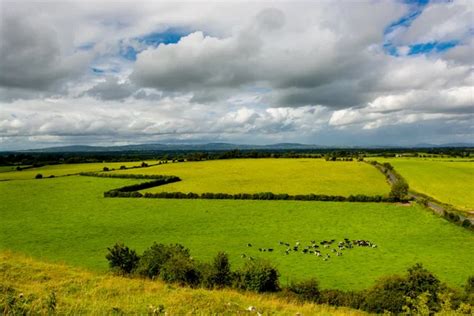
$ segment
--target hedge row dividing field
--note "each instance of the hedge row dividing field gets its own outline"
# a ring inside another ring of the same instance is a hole
[[[375,168],[363,162],[344,162],[340,161],[330,162],[323,159],[237,159],[176,163],[169,163],[142,169],[113,171],[112,174],[170,174],[180,177],[182,181],[168,185],[151,188],[141,193],[177,192],[201,194],[211,192],[232,194],[270,192],[277,194],[301,195],[314,194],[347,196],[360,194],[369,196],[386,195],[390,191],[390,187],[385,180],[384,176]]]
[[[106,253],[109,246],[120,240],[140,252],[154,242],[183,244],[193,250],[193,257],[207,262],[219,251],[227,251],[234,267],[239,267],[250,257],[267,259],[276,264],[283,283],[315,277],[319,279],[323,288],[360,289],[369,287],[378,278],[385,275],[403,272],[418,261],[450,285],[461,286],[474,271],[474,234],[425,211],[422,207],[383,203],[358,203],[320,202],[304,203],[297,201],[201,200],[103,199],[103,192],[111,188],[140,184],[144,180],[72,176],[50,179],[0,182],[1,199],[0,250],[8,249],[29,254],[35,257],[53,261],[59,261],[100,271],[107,270]],[[280,241],[294,245],[297,241],[306,246],[312,240],[343,240],[344,238],[366,240],[376,243],[378,248],[357,247],[338,257],[331,253],[331,259],[324,261],[315,255],[293,252],[287,255]],[[263,252],[258,249],[274,248],[272,252]]]
[[[29,168],[24,170],[18,171],[11,167],[5,167],[2,169],[7,169],[0,172],[0,181],[9,180],[25,180],[34,179],[37,174],[41,174],[45,178],[52,176],[60,176],[73,175],[86,172],[99,172],[106,168],[110,170],[115,169],[120,169],[123,165],[125,168],[136,168],[131,170],[142,169],[141,168],[142,161],[138,161],[134,162],[124,162],[90,163],[48,165],[35,168]],[[158,161],[145,161],[148,165],[156,164]],[[129,170],[131,169],[127,169],[125,171]]]
[[[381,163],[386,162],[390,163],[395,169],[399,173],[407,180],[411,190],[424,194],[444,203],[450,204],[456,208],[466,211],[474,211],[474,162],[470,161],[451,159],[402,158],[381,158],[377,157],[372,159]]]

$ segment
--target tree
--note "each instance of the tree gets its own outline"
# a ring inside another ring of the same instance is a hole
[[[122,273],[127,274],[131,273],[136,267],[140,259],[136,252],[123,244],[124,243],[117,243],[111,248],[107,248],[109,252],[106,256],[106,258],[109,262],[109,265],[112,269],[117,270]]]
[[[408,188],[409,188],[408,184],[405,180],[401,179],[399,179],[399,180],[394,183],[393,183],[390,194],[389,195],[390,197],[396,200],[400,200],[405,199],[408,193]]]
[[[232,281],[232,274],[228,256],[225,252],[219,252],[214,259],[213,266],[214,273],[213,277],[214,285],[221,287],[229,286]]]

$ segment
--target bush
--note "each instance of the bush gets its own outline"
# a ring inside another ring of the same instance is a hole
[[[399,179],[399,180],[395,182],[392,186],[389,196],[390,197],[396,200],[401,200],[405,199],[408,193],[408,189],[409,187],[406,181]]]
[[[466,294],[474,294],[474,276],[470,276],[467,280],[467,282],[464,288]]]
[[[200,281],[200,274],[198,269],[192,258],[182,253],[175,253],[164,263],[161,269],[160,276],[163,280],[167,282],[178,283],[182,285],[186,285],[195,286],[199,285]]]
[[[223,252],[219,252],[214,259],[212,266],[212,272],[211,279],[213,285],[221,288],[223,287],[230,286],[233,278],[229,261],[228,255]]]
[[[471,223],[468,219],[464,219],[462,222],[461,226],[465,228],[469,228],[473,225]]]
[[[42,179],[43,177],[43,175],[41,174],[37,174],[35,177],[35,179]]]
[[[241,270],[237,272],[236,280],[235,286],[238,288],[258,292],[274,292],[280,290],[279,281],[279,273],[277,269],[267,261],[259,260],[253,261],[248,261]]]
[[[135,273],[139,275],[144,277],[153,278],[159,275],[163,266],[169,259],[175,255],[178,255],[190,258],[189,250],[183,246],[179,244],[171,245],[166,245],[154,243],[149,249],[145,250],[138,263]]]
[[[291,293],[295,294],[297,298],[304,301],[317,302],[319,301],[320,297],[319,283],[316,279],[312,278],[307,280],[296,283],[291,283],[287,289]]]
[[[327,289],[321,291],[319,299],[317,302],[319,304],[325,304],[335,306],[346,306],[358,309],[361,308],[364,301],[364,297],[363,292],[351,292],[353,291],[346,292],[336,289]]]
[[[106,256],[106,258],[109,262],[109,266],[114,270],[120,273],[125,274],[129,274],[136,268],[139,261],[139,257],[134,250],[130,249],[122,243],[117,243],[111,248],[107,248],[109,252]]]
[[[109,168],[107,167],[103,167],[103,171],[105,172],[109,171]]]
[[[406,302],[405,298],[406,288],[406,283],[404,278],[400,276],[388,276],[377,281],[375,285],[366,292],[365,299],[364,309],[370,312],[377,313],[382,313],[385,311],[389,311],[393,313],[401,313]]]

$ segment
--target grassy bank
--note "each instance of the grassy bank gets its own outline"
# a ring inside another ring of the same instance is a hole
[[[93,314],[97,315],[110,314],[145,314],[159,311],[166,312],[170,315],[197,314],[235,314],[244,313],[255,314],[259,312],[264,314],[281,315],[294,315],[298,313],[305,315],[363,315],[363,312],[344,308],[334,308],[322,305],[306,304],[299,304],[283,300],[273,295],[259,295],[251,293],[241,293],[230,290],[216,290],[212,291],[200,289],[195,290],[171,285],[167,285],[159,281],[131,279],[109,275],[98,274],[60,264],[55,264],[40,262],[27,257],[3,251],[0,255],[0,306],[5,306],[7,301],[15,300],[19,308],[32,314],[44,313],[53,310],[59,314]],[[252,305],[257,310],[253,312],[247,311]]]

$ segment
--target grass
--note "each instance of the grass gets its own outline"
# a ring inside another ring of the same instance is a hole
[[[50,179],[0,182],[0,215],[0,249],[9,249],[47,260],[57,261],[98,271],[107,271],[106,248],[120,240],[141,252],[155,241],[165,243],[181,243],[190,248],[193,256],[200,260],[210,260],[220,249],[228,252],[234,269],[246,260],[239,257],[241,253],[268,259],[275,263],[282,274],[281,281],[285,283],[290,280],[305,279],[313,276],[319,279],[323,288],[360,289],[368,287],[378,278],[384,275],[403,272],[416,262],[421,262],[444,281],[456,287],[464,284],[468,276],[474,274],[474,246],[474,234],[437,217],[418,206],[404,206],[394,204],[278,201],[189,200],[135,199],[104,199],[101,194],[108,189],[139,182],[138,180],[72,176]],[[294,243],[298,240],[303,244],[313,239],[345,239],[367,239],[379,245],[378,249],[358,248],[349,251],[341,257],[334,257],[325,262],[314,256],[293,253],[287,256],[277,243],[281,240]],[[272,253],[257,251],[259,247],[276,248]],[[252,243],[254,247],[247,247],[247,243]]]
[[[368,195],[387,194],[390,189],[383,175],[373,167],[365,163],[359,162],[328,162],[322,159],[233,159],[198,162],[170,163],[143,169],[115,171],[117,173],[126,173],[174,175],[180,177],[183,181],[167,185],[144,190],[144,192],[186,192],[203,193],[207,192],[222,193],[253,193],[266,192],[296,194],[323,194],[348,196],[352,194],[363,194]]]
[[[47,165],[42,167],[28,169],[20,171],[11,171],[17,167],[8,166],[0,167],[0,181],[5,180],[25,180],[34,179],[37,174],[42,174],[44,178],[52,175],[56,176],[63,176],[77,174],[83,172],[97,172],[102,171],[104,167],[108,167],[110,169],[117,169],[121,166],[132,167],[141,165],[141,161],[137,162],[122,162],[92,163],[70,164]],[[156,161],[145,161],[150,164],[157,163]]]
[[[381,159],[375,159],[380,162],[390,162],[394,167],[408,182],[411,189],[430,196],[440,201],[451,205],[462,210],[474,210],[474,162],[450,160],[414,158],[403,158]]]
[[[161,305],[164,313],[175,315],[248,314],[248,306],[255,306],[260,313],[268,315],[294,315],[298,313],[306,315],[366,315],[363,312],[346,308],[334,308],[323,305],[301,304],[284,300],[274,295],[260,295],[249,293],[241,293],[230,290],[211,291],[200,289],[191,289],[167,285],[162,282],[137,279],[130,279],[108,275],[100,275],[64,265],[40,262],[36,260],[9,252],[2,252],[0,256],[0,306],[9,298],[15,298],[21,302],[27,302],[25,308],[28,314],[50,314],[48,307],[51,301],[52,293],[54,293],[56,303],[55,312],[60,315],[79,314],[105,315],[110,314],[150,314]],[[16,292],[7,297],[6,288],[14,288]],[[24,299],[19,299],[21,292]]]

